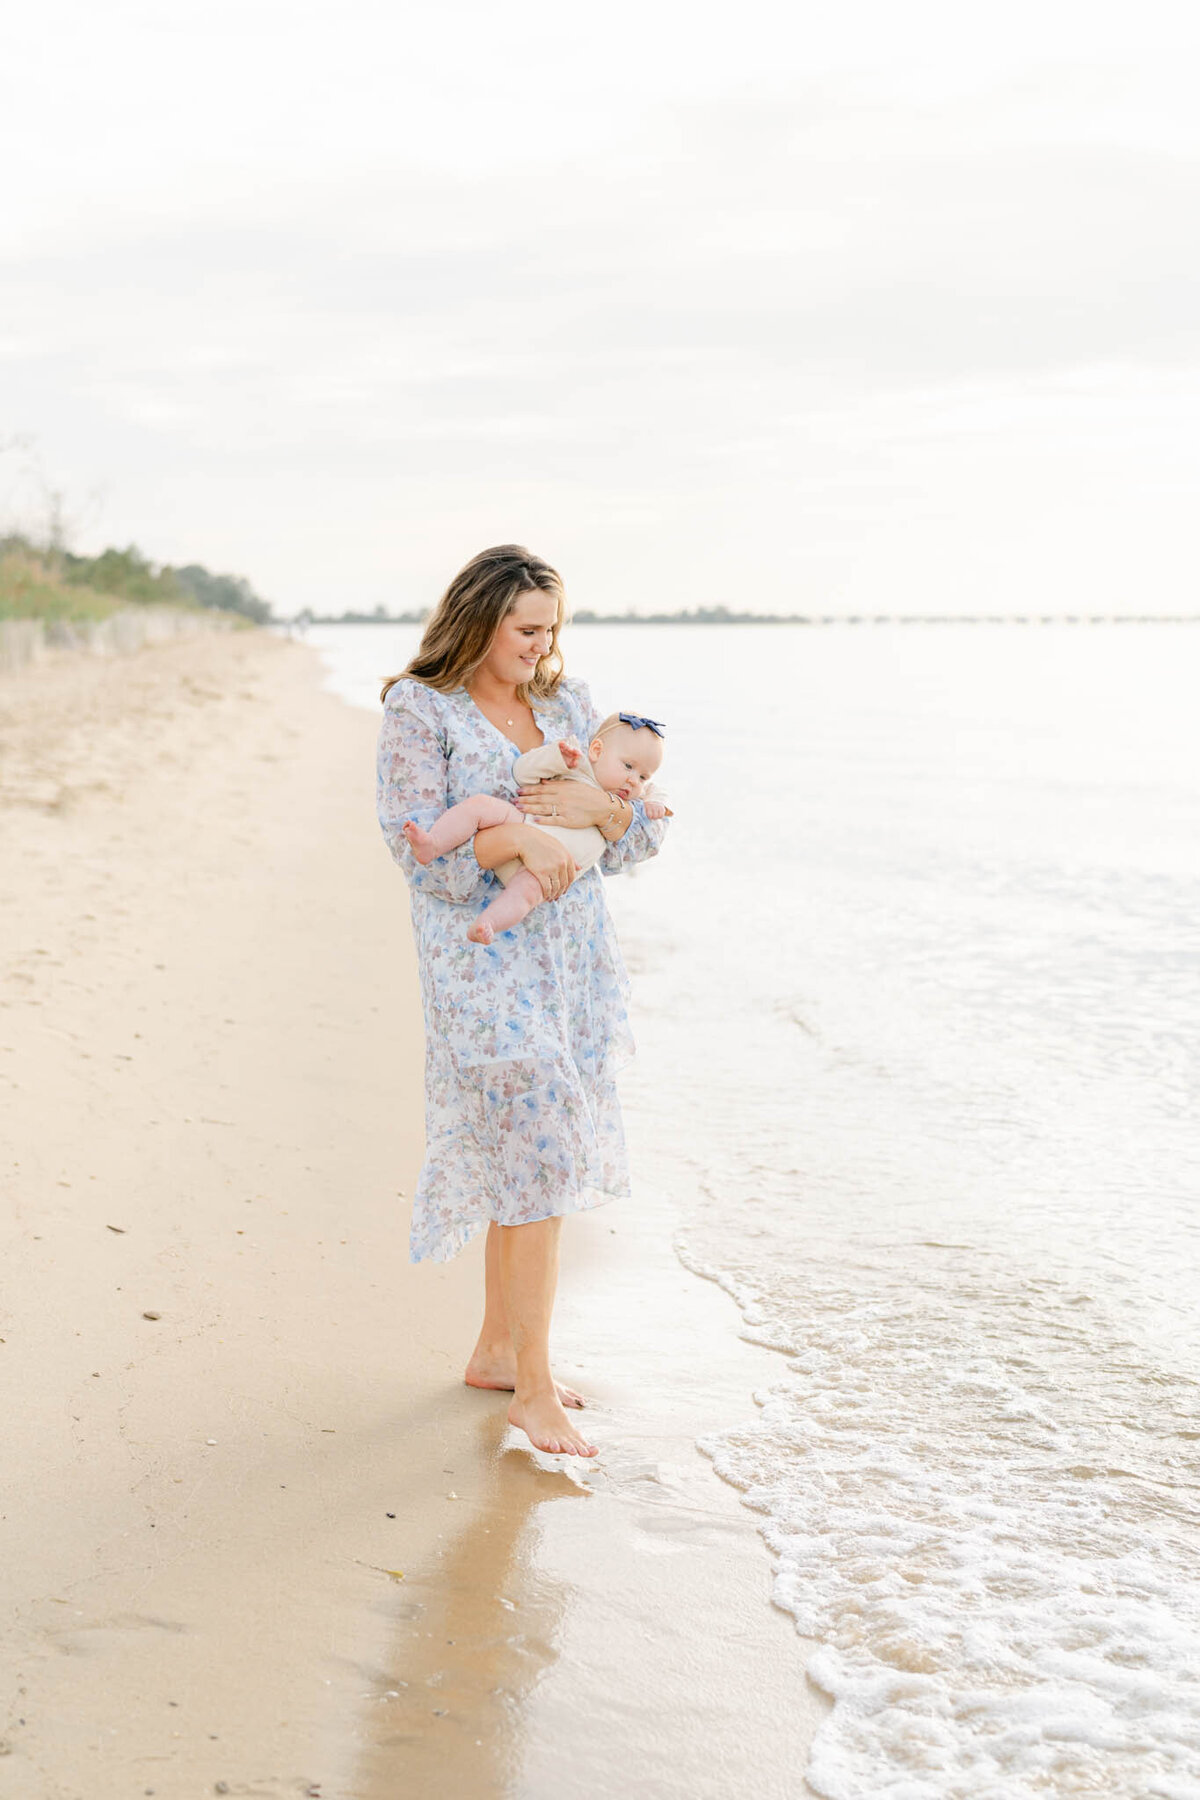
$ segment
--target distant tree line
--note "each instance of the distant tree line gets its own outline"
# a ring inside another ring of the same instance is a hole
[[[334,624],[422,624],[429,615],[429,610],[398,613],[389,613],[381,603],[370,612],[347,610],[339,615],[315,613],[307,607],[296,615],[293,622],[299,626]]]
[[[193,601],[199,605],[238,613],[256,623],[265,624],[273,618],[270,604],[257,595],[245,577],[226,574],[215,574],[198,564],[191,564],[180,567],[164,569],[163,573],[176,581]]]
[[[722,605],[655,613],[601,613],[585,608],[575,610],[571,615],[573,622],[593,624],[639,624],[686,623],[713,624],[780,623],[784,622],[809,623],[808,619],[797,615],[746,612],[734,610]]]
[[[990,625],[1071,625],[1176,623],[1200,623],[1200,613],[1129,614],[1125,613],[991,614],[847,614],[790,614],[743,612],[721,605],[668,612],[646,613],[601,613],[585,608],[572,612],[571,622],[599,625],[673,625],[677,624],[839,626],[942,625],[965,626]],[[311,625],[334,625],[423,624],[430,615],[430,609],[391,614],[380,604],[370,612],[348,610],[339,615],[316,614],[306,608],[292,622],[301,628]]]
[[[796,615],[743,613],[721,605],[681,611],[656,613],[599,613],[586,608],[573,611],[570,615],[572,623],[624,624],[699,623],[704,624],[810,622]],[[301,626],[313,624],[420,624],[429,617],[430,609],[390,614],[383,605],[378,605],[370,612],[347,610],[339,615],[314,613],[307,609],[296,616],[295,623]]]

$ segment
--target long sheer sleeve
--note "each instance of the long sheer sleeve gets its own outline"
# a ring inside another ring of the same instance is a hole
[[[666,835],[669,820],[648,820],[641,801],[632,801],[634,818],[621,839],[607,845],[598,865],[605,875],[617,874],[658,854]],[[570,679],[564,683],[581,718],[579,742],[586,744],[590,742],[603,718],[596,708],[586,684],[580,680]]]
[[[448,747],[433,705],[415,685],[406,681],[392,690],[383,712],[377,755],[377,816],[390,852],[412,888],[445,901],[461,904],[478,898],[495,885],[489,873],[479,868],[470,842],[422,867],[416,860],[401,828],[410,819],[426,830],[450,805],[448,794]]]

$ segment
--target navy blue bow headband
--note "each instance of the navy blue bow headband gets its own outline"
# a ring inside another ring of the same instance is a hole
[[[665,725],[649,718],[622,712],[618,714],[619,720],[635,730],[646,728],[653,732],[661,738],[665,738]]]

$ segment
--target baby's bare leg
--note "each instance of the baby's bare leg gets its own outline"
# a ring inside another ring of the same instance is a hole
[[[436,820],[427,831],[410,821],[403,826],[403,833],[412,847],[417,861],[424,865],[469,841],[478,831],[487,827],[507,823],[524,823],[524,816],[515,806],[500,798],[488,795],[475,795],[451,807]]]
[[[543,898],[541,884],[529,870],[522,868],[497,898],[488,905],[471,926],[467,935],[473,941],[487,945],[491,943],[496,934],[507,930],[522,920]]]

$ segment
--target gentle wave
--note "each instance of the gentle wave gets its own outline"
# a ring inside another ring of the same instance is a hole
[[[805,1635],[822,1640],[809,1674],[836,1702],[815,1746],[807,1781],[829,1800],[888,1794],[912,1800],[1032,1800],[1051,1795],[1104,1795],[1110,1800],[1194,1800],[1200,1793],[1200,1500],[1200,1391],[1189,1377],[1152,1370],[1093,1295],[1052,1279],[1032,1279],[995,1258],[933,1243],[905,1255],[850,1253],[835,1267],[781,1268],[776,1246],[761,1260],[721,1243],[719,1267],[694,1237],[680,1246],[685,1263],[726,1287],[745,1313],[747,1336],[787,1354],[789,1375],[766,1394],[756,1422],[703,1442],[716,1467],[769,1522],[762,1528],[776,1565],[774,1596]]]

